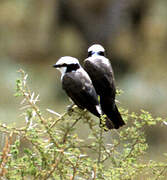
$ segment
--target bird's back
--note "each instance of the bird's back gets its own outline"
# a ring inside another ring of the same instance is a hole
[[[85,108],[95,115],[99,117],[101,115],[97,112],[96,105],[99,105],[98,98],[98,97],[95,90],[89,77],[85,71],[81,69],[75,72],[66,73],[63,78],[62,81],[63,88],[71,99],[72,99],[77,106],[83,109],[85,109]]]
[[[94,86],[98,94],[99,96],[100,94],[100,102],[103,113],[107,115],[107,116],[112,122],[113,126],[117,129],[125,124],[121,116],[115,103],[115,97],[116,91],[113,72],[112,68],[108,60],[104,57],[98,57],[96,58],[89,58],[85,60],[84,67],[85,69],[88,73],[92,80]]]
[[[88,58],[86,59],[84,64],[84,68],[88,73],[91,78],[92,81],[97,93],[101,96],[105,94],[111,96],[115,98],[116,89],[115,88],[115,82],[112,68],[108,60],[109,59],[103,58],[105,57],[100,58],[96,57],[98,58]]]

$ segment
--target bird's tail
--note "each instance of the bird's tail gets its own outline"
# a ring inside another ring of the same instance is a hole
[[[109,98],[107,97],[109,96],[104,96],[100,98],[101,107],[103,112],[108,118],[106,122],[106,127],[107,125],[108,129],[113,129],[113,128],[117,129],[124,125],[125,125],[125,123],[122,118],[120,112],[119,112],[117,107],[115,103],[115,99]]]
[[[106,113],[106,114],[109,119],[109,121],[106,121],[106,126],[110,129],[112,129],[114,127],[116,129],[120,128],[121,126],[125,125],[125,123],[121,116],[120,112],[118,110],[117,106],[115,105],[113,109],[112,107],[112,110],[108,112],[103,112]]]

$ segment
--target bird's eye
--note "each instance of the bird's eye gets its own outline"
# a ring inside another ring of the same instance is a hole
[[[103,51],[101,51],[97,53],[101,56],[104,56],[105,55]]]
[[[89,51],[88,53],[88,57],[92,56],[92,51]]]
[[[67,67],[67,65],[68,64],[64,63],[63,62],[62,67]]]

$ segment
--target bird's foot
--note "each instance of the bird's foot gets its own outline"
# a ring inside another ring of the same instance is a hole
[[[74,102],[73,104],[67,106],[67,111],[70,116],[73,111],[74,111],[73,108],[75,106]]]

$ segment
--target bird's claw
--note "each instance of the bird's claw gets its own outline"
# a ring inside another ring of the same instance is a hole
[[[67,106],[67,111],[70,116],[73,111],[73,107],[75,106],[74,102],[73,104]]]

